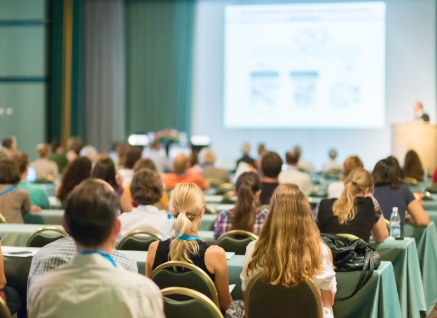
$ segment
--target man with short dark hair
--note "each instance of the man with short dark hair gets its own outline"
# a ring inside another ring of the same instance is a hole
[[[70,262],[35,279],[29,289],[28,302],[28,309],[29,317],[79,317],[83,318],[92,317],[164,317],[163,308],[163,299],[159,289],[152,281],[144,276],[128,272],[118,266],[113,249],[115,240],[120,230],[120,222],[117,218],[119,211],[119,199],[110,186],[105,182],[92,179],[88,179],[83,182],[69,195],[65,203],[65,210],[63,226],[75,242],[77,253]]]
[[[261,178],[261,183],[260,187],[261,191],[260,198],[260,204],[263,205],[269,204],[272,195],[276,188],[279,184],[278,177],[282,169],[283,162],[280,156],[275,152],[267,152],[262,156],[261,163],[261,167],[263,175]]]
[[[307,192],[311,191],[313,187],[310,176],[306,173],[298,170],[299,154],[294,150],[293,150],[286,153],[286,159],[287,169],[283,171],[279,174],[278,179],[280,184],[295,184],[302,188],[302,190]]]
[[[1,149],[10,157],[15,153],[16,149],[16,141],[15,137],[4,137],[2,141],[2,145]]]

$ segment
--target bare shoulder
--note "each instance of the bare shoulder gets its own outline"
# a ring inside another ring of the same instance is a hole
[[[221,257],[226,256],[224,249],[217,245],[211,245],[211,246],[207,248],[205,253],[205,257]]]
[[[148,254],[151,253],[156,254],[157,246],[158,248],[159,241],[154,241],[156,242],[151,243],[148,250]]]

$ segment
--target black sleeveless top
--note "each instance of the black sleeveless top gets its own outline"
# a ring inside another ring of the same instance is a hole
[[[355,235],[368,243],[373,225],[380,219],[381,211],[375,209],[375,205],[371,197],[356,197],[355,204],[357,208],[357,212],[354,218],[346,223],[340,224],[338,217],[333,215],[332,206],[337,199],[323,199],[320,203],[317,218],[318,227],[321,233],[329,233],[333,234],[344,233]]]
[[[199,246],[199,250],[198,254],[194,255],[195,254],[189,254],[190,259],[195,265],[203,270],[211,278],[214,283],[215,281],[215,274],[210,273],[207,268],[205,264],[205,253],[207,249],[211,246],[205,242],[201,241],[197,241]],[[171,239],[164,241],[160,241],[157,248],[155,257],[152,269],[153,270],[160,265],[169,261],[169,251],[170,247]]]

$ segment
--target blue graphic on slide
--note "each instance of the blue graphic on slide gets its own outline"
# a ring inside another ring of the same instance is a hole
[[[277,99],[277,94],[279,90],[279,85],[278,80],[279,74],[275,71],[260,71],[256,72],[251,72],[251,103],[254,107],[258,105],[275,106]]]
[[[314,71],[296,71],[290,73],[293,81],[293,98],[296,105],[306,107],[313,106],[315,102],[316,98],[317,81],[319,76],[318,72]]]

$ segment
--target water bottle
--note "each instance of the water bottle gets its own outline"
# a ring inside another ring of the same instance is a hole
[[[167,215],[167,219],[163,226],[161,238],[162,242],[166,240],[174,237],[175,233],[173,225],[174,225],[174,219],[171,214],[168,213]]]
[[[392,212],[390,219],[390,236],[394,238],[397,238],[401,236],[401,221],[400,217],[398,213],[398,209],[397,207],[393,207]]]

